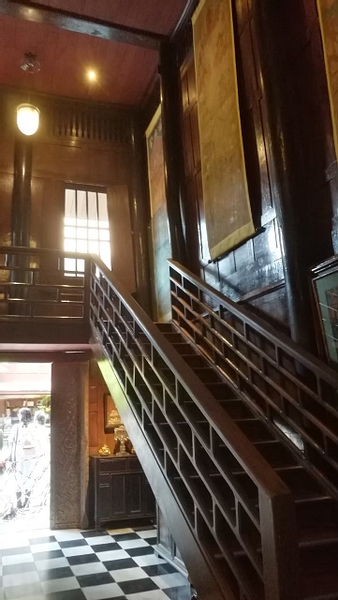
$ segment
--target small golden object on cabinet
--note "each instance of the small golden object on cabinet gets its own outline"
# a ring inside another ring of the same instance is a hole
[[[100,449],[98,453],[102,456],[106,456],[111,454],[111,452],[108,446],[107,445],[103,445],[101,449]]]
[[[125,425],[122,425],[114,429],[114,436],[116,440],[120,443],[118,453],[117,451],[115,455],[119,457],[128,456],[129,456],[129,452],[126,451],[126,449],[125,445],[127,440],[129,439],[128,434],[124,426]]]

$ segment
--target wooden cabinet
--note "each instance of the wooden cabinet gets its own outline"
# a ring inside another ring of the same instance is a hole
[[[155,500],[150,487],[143,472],[140,464],[136,456],[124,457],[112,457],[90,456],[90,471],[91,485],[94,501],[94,515],[95,527],[99,528],[103,523],[114,520],[142,518],[155,516]]]

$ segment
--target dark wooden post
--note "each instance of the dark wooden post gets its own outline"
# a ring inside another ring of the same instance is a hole
[[[184,212],[184,191],[183,162],[180,109],[180,95],[179,76],[175,46],[168,42],[162,42],[160,49],[161,98],[162,106],[162,118],[166,187],[167,207],[172,253],[172,258],[186,266],[186,254]]]
[[[32,140],[18,134],[15,141],[14,154],[14,175],[12,199],[12,225],[11,238],[13,246],[24,246],[29,247],[30,243],[31,192],[32,162]],[[27,284],[30,280],[30,274],[28,270],[29,264],[29,255],[13,255],[11,261],[11,267],[15,268],[11,273],[11,280],[18,283]],[[25,303],[11,305],[9,310],[13,314],[28,315],[30,311],[30,306]],[[25,285],[13,288],[12,293],[14,297],[26,301],[28,296],[28,288]]]
[[[12,200],[12,246],[30,246],[30,226],[31,204],[31,188],[32,166],[32,140],[18,135],[15,141],[14,156],[14,176]]]
[[[269,119],[272,151],[276,173],[277,186],[274,201],[281,237],[282,250],[291,334],[293,340],[310,350],[315,349],[308,279],[308,259],[306,247],[307,226],[306,207],[301,205],[303,189],[301,184],[299,172],[302,159],[295,130],[296,120],[294,110],[292,82],[288,65],[288,48],[285,42],[288,38],[287,32],[288,28],[287,15],[289,3],[279,2],[275,0],[255,0],[255,17],[257,26],[262,68],[263,84],[267,100]]]
[[[147,168],[146,148],[144,136],[142,134],[139,119],[136,115],[131,118],[131,142],[132,164],[132,180],[130,188],[130,210],[135,269],[136,289],[136,299],[145,311],[151,316],[152,312],[151,305],[151,296],[150,273],[148,241],[148,225],[150,220],[146,178]]]

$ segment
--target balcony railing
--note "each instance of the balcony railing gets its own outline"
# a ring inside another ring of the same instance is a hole
[[[67,253],[61,251],[19,247],[6,247],[0,247],[0,316],[2,320],[13,321],[45,322],[50,321],[65,320],[69,323],[88,322],[90,262],[91,258],[86,255]],[[83,275],[76,274],[65,270],[65,262],[67,258],[83,261],[84,269]]]

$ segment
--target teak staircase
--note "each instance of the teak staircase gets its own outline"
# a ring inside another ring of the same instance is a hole
[[[53,328],[60,341],[81,331],[84,336],[89,322],[92,330],[92,347],[168,526],[178,546],[200,600],[338,600],[338,374],[244,309],[218,293],[178,264],[170,260],[172,323],[155,325],[108,269],[95,257],[82,256],[86,268],[82,278],[64,271],[65,257],[78,257],[58,251],[4,247],[0,251],[0,311],[2,323],[2,342],[20,329],[21,338],[37,341],[38,323],[46,341]]]
[[[111,365],[127,400],[118,404],[141,461],[145,441],[155,460],[150,466],[149,455],[144,458],[144,468],[175,537],[201,599],[222,598],[229,600],[319,600],[338,599],[338,524],[337,507],[338,485],[338,426],[337,394],[338,380],[336,373],[205,284],[182,267],[171,261],[170,266],[173,323],[154,325],[132,298],[128,297],[103,267],[92,272],[90,318],[97,341]],[[155,469],[160,471],[164,492],[156,484]],[[166,498],[171,493],[171,508],[166,511]],[[185,535],[190,535],[190,546],[184,545]]]

